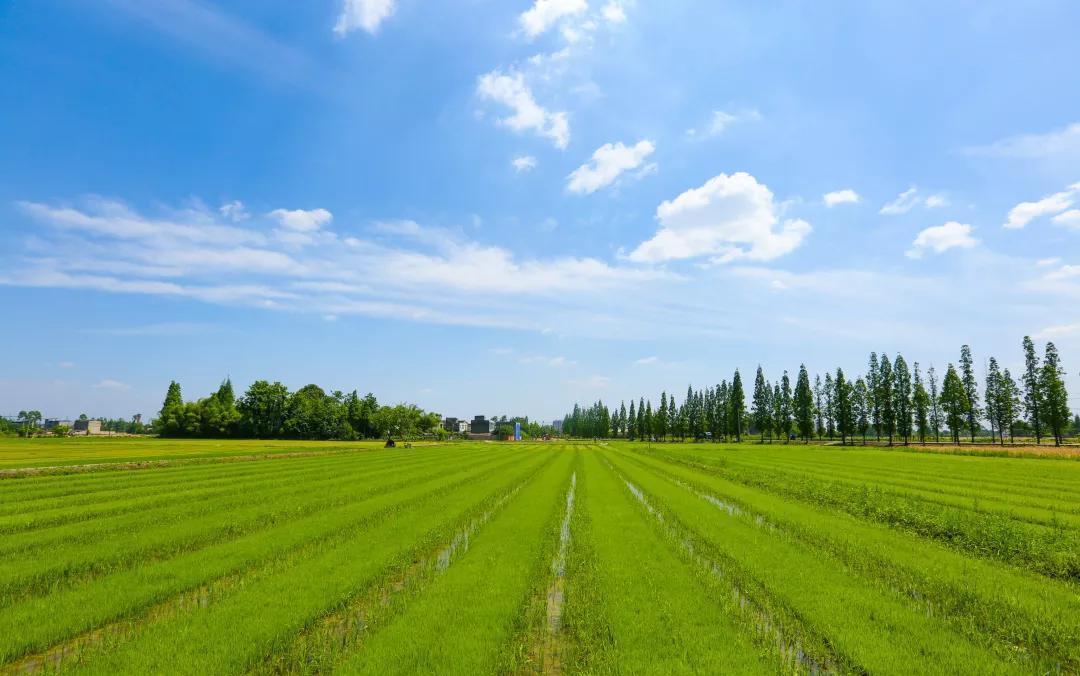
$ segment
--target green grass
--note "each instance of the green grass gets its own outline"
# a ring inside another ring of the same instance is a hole
[[[103,673],[789,673],[1080,673],[1080,464],[1074,460],[777,444],[451,443],[383,450],[380,443],[240,442],[143,439],[0,439],[0,673],[45,670]]]

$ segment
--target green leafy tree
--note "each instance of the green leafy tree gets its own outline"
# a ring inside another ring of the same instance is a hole
[[[814,422],[814,414],[813,395],[807,370],[803,363],[798,374],[794,396],[794,409],[795,423],[804,442],[808,443],[813,432]]]
[[[941,401],[946,423],[950,430],[954,444],[959,445],[961,432],[967,421],[969,399],[961,379],[954,366],[949,364],[943,383]]]
[[[183,436],[185,428],[185,409],[180,386],[176,381],[171,381],[155,426],[156,430],[160,436],[169,437]]]
[[[815,375],[813,392],[814,398],[814,405],[813,405],[815,420],[815,428],[816,434],[819,439],[824,437],[825,429],[825,424],[824,417],[825,413],[824,390],[823,384],[819,374]]]
[[[1025,336],[1023,340],[1023,349],[1025,357],[1025,368],[1023,378],[1024,400],[1024,406],[1027,413],[1027,420],[1032,432],[1035,436],[1037,444],[1041,443],[1044,421],[1042,415],[1042,405],[1043,395],[1041,387],[1042,381],[1039,363],[1033,342],[1029,336]]]
[[[853,437],[855,425],[855,419],[852,401],[853,397],[852,386],[845,377],[842,369],[838,368],[833,382],[835,390],[833,398],[837,430],[841,437],[842,445],[846,445],[849,437]]]
[[[779,433],[783,435],[785,443],[790,443],[790,439],[793,427],[794,406],[792,389],[790,379],[787,371],[785,369],[782,378],[777,399],[774,405],[776,412],[776,421]]]
[[[904,445],[908,445],[912,435],[912,379],[908,366],[902,355],[897,354],[894,363],[893,369],[894,385],[892,394],[898,434],[903,440]]]
[[[863,378],[858,378],[854,384],[852,398],[853,412],[856,422],[856,431],[862,438],[863,445],[866,445],[866,437],[871,425],[869,389],[866,382]]]
[[[640,398],[639,401],[637,413],[637,426],[638,437],[640,441],[644,441],[648,433],[645,411],[645,405],[644,398]]]
[[[1043,409],[1042,413],[1047,429],[1054,437],[1055,445],[1060,446],[1063,442],[1066,431],[1069,424],[1070,412],[1068,405],[1068,396],[1064,379],[1065,373],[1060,363],[1060,359],[1054,343],[1048,342],[1046,346],[1044,358],[1040,376],[1040,385],[1043,401]]]
[[[984,405],[983,411],[991,432],[991,443],[995,442],[998,437],[1003,437],[1003,431],[999,424],[999,415],[998,408],[1002,374],[996,358],[990,357],[988,361],[983,397]]]
[[[666,441],[668,431],[667,424],[667,394],[665,390],[661,395],[659,407],[654,417],[656,433],[658,438]]]
[[[927,373],[927,381],[929,386],[930,404],[929,415],[930,413],[930,428],[934,436],[936,442],[940,442],[940,437],[942,418],[942,414],[938,384],[935,368],[931,365]]]
[[[736,442],[741,442],[745,411],[745,397],[740,372],[736,368],[733,378],[729,395],[729,408],[732,434],[735,436]]]
[[[825,429],[826,434],[831,440],[835,437],[837,425],[836,394],[836,386],[830,373],[826,373],[823,390],[824,401],[825,411],[824,409]]]
[[[966,412],[971,441],[974,444],[979,427],[979,419],[980,415],[978,385],[975,377],[971,350],[968,345],[963,345],[961,349],[960,366],[961,375],[964,391],[968,398],[968,406]]]
[[[237,405],[240,415],[240,427],[246,436],[263,439],[274,439],[283,436],[284,427],[289,408],[290,395],[287,387],[278,381],[271,383],[265,380],[258,380],[251,384]]]
[[[627,421],[627,429],[626,436],[629,440],[633,440],[636,438],[637,428],[637,418],[635,410],[635,403],[631,399]]]
[[[925,444],[930,433],[930,411],[931,403],[930,396],[921,377],[919,362],[914,362],[914,387],[912,400],[915,422],[915,430],[921,443]]]
[[[766,431],[771,431],[772,423],[772,409],[768,384],[764,377],[762,369],[759,364],[756,372],[754,389],[752,399],[752,413],[754,424],[760,434],[760,440],[763,444]]]
[[[867,377],[868,395],[868,403],[870,416],[875,432],[877,441],[880,441],[882,432],[882,413],[879,400],[880,384],[880,366],[878,357],[875,352],[871,352],[869,360]]]
[[[893,368],[887,356],[883,352],[879,364],[877,397],[880,410],[882,433],[887,437],[889,446],[893,445],[894,437],[896,433],[897,418],[895,409]]]
[[[674,394],[668,399],[667,418],[667,428],[673,440],[676,435],[678,426],[678,417],[676,404]]]

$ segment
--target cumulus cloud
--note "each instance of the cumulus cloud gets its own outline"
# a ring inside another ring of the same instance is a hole
[[[395,10],[396,0],[344,0],[340,14],[334,28],[334,32],[342,36],[358,28],[372,34],[377,31],[381,23],[391,16]]]
[[[604,144],[595,151],[590,160],[573,171],[568,177],[567,190],[579,194],[590,194],[600,189],[611,185],[625,172],[638,169],[655,150],[654,144],[648,140],[642,140],[632,146],[626,146],[622,142]]]
[[[939,254],[954,248],[972,248],[978,244],[978,240],[971,235],[973,229],[971,225],[952,221],[942,225],[927,228],[919,232],[912,245],[905,255],[911,258],[920,258],[927,250]]]
[[[812,230],[810,224],[800,219],[787,219],[780,223],[779,209],[770,190],[753,176],[743,171],[731,175],[719,174],[700,187],[687,190],[674,199],[661,203],[656,213],[660,228],[654,237],[638,246],[629,256],[630,260],[641,262],[655,262],[709,256],[712,263],[724,263],[739,259],[762,261],[772,260],[795,250]]]
[[[299,209],[295,210],[277,209],[271,211],[269,215],[278,221],[283,228],[294,231],[304,233],[314,232],[332,221],[332,213],[325,209],[319,208],[318,209],[308,210]]]
[[[579,15],[587,10],[587,0],[535,0],[533,6],[519,16],[519,23],[522,30],[528,37],[533,38],[545,32],[565,17]]]
[[[1073,206],[1075,198],[1080,191],[1080,183],[1076,183],[1065,190],[1046,196],[1039,200],[1019,203],[1010,210],[1003,227],[1009,229],[1021,229],[1033,220],[1037,218],[1063,212]]]
[[[515,71],[507,75],[496,69],[480,77],[476,91],[480,97],[504,105],[512,111],[510,115],[499,119],[499,123],[517,132],[531,131],[543,137],[551,139],[557,148],[564,149],[569,144],[570,133],[568,117],[565,112],[552,112],[539,105],[521,73]]]
[[[511,161],[511,163],[517,173],[533,170],[537,165],[537,159],[533,156],[529,155],[515,156]]]
[[[625,23],[627,18],[624,8],[621,3],[615,0],[611,0],[601,9],[601,14],[604,19],[610,23],[616,24]]]
[[[822,199],[824,204],[830,208],[841,204],[856,203],[860,202],[860,197],[855,190],[848,188],[834,191],[824,194]]]

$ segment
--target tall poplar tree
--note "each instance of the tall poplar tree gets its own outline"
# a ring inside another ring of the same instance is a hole
[[[978,430],[979,408],[979,397],[977,383],[974,372],[971,350],[968,345],[963,345],[961,349],[960,366],[961,375],[964,391],[968,398],[968,404],[966,412],[971,441],[974,444]]]
[[[785,370],[781,381],[777,422],[780,431],[784,437],[785,443],[790,443],[793,424],[794,405],[793,400],[793,396],[790,379],[787,371]]]
[[[765,434],[767,430],[771,429],[771,404],[768,385],[764,377],[762,368],[759,364],[756,372],[752,403],[752,412],[754,423],[760,434],[761,443],[764,443]]]
[[[841,437],[842,445],[846,445],[848,438],[853,436],[854,419],[852,405],[852,387],[845,377],[842,369],[838,368],[834,382],[835,392],[833,399],[834,408],[836,419],[836,425]]]
[[[677,427],[677,415],[676,404],[674,394],[669,398],[668,405],[668,409],[666,413],[667,417],[667,427],[673,440],[676,435]]]
[[[627,430],[626,435],[627,439],[632,440],[636,439],[637,429],[637,417],[635,409],[635,403],[632,399],[629,409],[627,421]]]
[[[657,436],[666,442],[667,434],[667,402],[668,400],[666,391],[663,391],[660,400],[660,406],[655,417]]]
[[[1036,438],[1036,442],[1040,445],[1043,431],[1041,378],[1039,362],[1033,342],[1029,336],[1025,336],[1023,340],[1023,349],[1025,357],[1025,369],[1023,377],[1024,405],[1029,423]]]
[[[796,425],[805,443],[808,443],[813,432],[814,416],[813,395],[807,370],[804,364],[799,367],[800,369],[796,384],[793,406]]]
[[[740,372],[736,368],[733,378],[729,395],[729,406],[730,418],[732,422],[731,428],[737,442],[741,442],[743,419],[745,411],[745,397]]]
[[[821,378],[819,374],[815,374],[813,393],[814,397],[814,411],[816,432],[818,439],[823,438],[825,430],[824,419],[824,389]]]
[[[930,431],[930,398],[922,379],[919,362],[913,364],[914,384],[912,403],[914,411],[915,429],[921,443],[925,444]]]
[[[927,372],[930,398],[930,426],[935,438],[935,442],[940,442],[940,438],[942,415],[937,377],[935,368],[931,365]]]
[[[852,397],[853,413],[855,418],[856,430],[861,436],[863,445],[866,445],[866,437],[870,427],[870,418],[869,389],[864,379],[859,378],[854,385]]]
[[[871,352],[869,360],[866,382],[868,389],[868,398],[867,400],[870,418],[875,431],[877,441],[881,440],[882,427],[881,408],[879,404],[879,361],[876,352]]]
[[[911,375],[906,362],[901,354],[896,355],[893,370],[894,383],[893,392],[893,407],[895,414],[898,434],[903,440],[904,445],[908,445],[912,435],[912,384]]]
[[[1002,375],[996,358],[991,356],[988,361],[987,370],[984,387],[984,413],[989,425],[991,433],[991,443],[996,442],[996,436],[1003,436],[999,421],[999,413],[998,408],[1000,391],[1002,387],[1001,379]]]
[[[1061,365],[1058,353],[1054,343],[1047,342],[1040,378],[1040,387],[1044,404],[1042,414],[1046,422],[1046,428],[1054,437],[1055,445],[1060,446],[1063,442],[1064,436],[1070,420],[1070,412],[1068,404],[1068,396],[1064,380],[1065,372]]]
[[[941,397],[941,404],[945,417],[945,421],[950,430],[954,444],[959,445],[961,432],[966,422],[967,416],[967,409],[969,400],[961,379],[954,366],[950,362],[944,379]]]
[[[834,438],[836,432],[837,424],[836,398],[837,388],[830,373],[826,373],[823,389],[825,404],[825,428],[826,434],[830,439]]]
[[[893,439],[896,433],[896,422],[895,402],[893,396],[894,383],[893,370],[888,356],[883,353],[879,362],[877,397],[881,413],[880,417],[883,434],[887,436],[889,445],[893,445]]]

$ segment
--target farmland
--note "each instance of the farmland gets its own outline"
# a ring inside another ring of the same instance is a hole
[[[0,671],[116,673],[679,673],[683,672],[992,673],[1080,673],[1080,462],[1066,458],[984,456],[790,444],[649,444],[637,442],[449,443],[383,450],[378,443],[114,440],[0,440]]]

